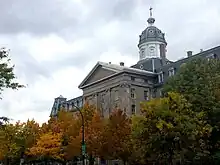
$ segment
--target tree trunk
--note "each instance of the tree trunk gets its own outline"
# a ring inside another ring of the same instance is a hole
[[[169,154],[168,161],[169,165],[174,165],[173,162],[173,150],[171,149],[169,149]]]
[[[89,165],[94,165],[94,161],[95,161],[92,155],[90,155],[89,158]]]

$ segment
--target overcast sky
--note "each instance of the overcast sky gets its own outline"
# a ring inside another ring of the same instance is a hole
[[[206,49],[220,45],[220,0],[0,0],[0,47],[6,47],[11,49],[11,57],[16,68],[15,72],[20,82],[24,84],[28,84],[27,88],[16,91],[7,90],[3,92],[3,98],[0,102],[0,116],[7,116],[15,120],[25,120],[34,118],[39,122],[45,122],[49,117],[50,111],[55,97],[61,94],[69,99],[76,97],[83,93],[77,88],[80,83],[97,61],[102,61],[116,63],[123,61],[126,66],[134,64],[138,61],[138,51],[137,47],[139,36],[143,30],[147,27],[147,20],[149,16],[149,7],[153,6],[153,15],[156,19],[155,25],[165,33],[168,44],[167,50],[167,57],[171,60],[176,60],[185,56],[187,50],[192,50],[196,53],[201,49]]]

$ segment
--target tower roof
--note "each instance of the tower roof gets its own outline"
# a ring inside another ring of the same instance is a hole
[[[155,21],[155,18],[152,17],[152,8],[150,8],[150,16],[147,21],[149,25],[141,34],[139,37],[140,37],[138,46],[146,42],[150,42],[157,41],[162,42],[166,44],[167,44],[165,38],[165,34],[159,29],[155,26],[153,25]]]

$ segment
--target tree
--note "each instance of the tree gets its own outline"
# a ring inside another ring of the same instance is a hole
[[[181,93],[192,105],[193,110],[199,112],[203,110],[207,115],[209,123],[213,125],[217,124],[220,120],[220,60],[218,60],[196,59],[182,66],[179,72],[174,76],[170,78],[164,87],[164,93],[170,92],[174,92]]]
[[[174,92],[181,93],[187,100],[192,106],[192,110],[198,112],[204,111],[206,116],[206,120],[212,125],[213,129],[210,139],[211,146],[210,151],[213,155],[220,154],[219,144],[220,140],[220,100],[220,60],[215,59],[211,60],[203,59],[196,59],[182,66],[179,72],[174,76],[168,80],[164,87],[164,93],[170,92]]]
[[[81,153],[81,144],[82,134],[80,134],[74,137],[73,136],[71,137],[70,138],[69,142],[65,149],[65,158],[68,160],[73,160],[75,158],[80,157]]]
[[[135,149],[140,156],[142,163],[153,164],[155,163],[160,164],[168,164],[172,165],[178,162],[183,164],[190,161],[194,163],[197,159],[200,160],[209,156],[208,147],[208,138],[213,128],[203,120],[204,114],[203,112],[196,112],[192,111],[191,107],[192,105],[188,103],[186,99],[180,95],[175,93],[168,93],[167,97],[158,99],[154,99],[148,102],[144,102],[142,105],[143,116],[133,117],[133,136]]]
[[[88,126],[88,128],[86,134],[86,140],[87,152],[89,155],[90,164],[92,164],[94,163],[94,159],[95,157],[99,157],[103,156],[102,153],[103,153],[102,148],[104,143],[103,139],[105,138],[103,136],[104,132],[104,128],[105,124],[104,120],[97,111],[93,115],[92,119]]]
[[[86,136],[87,152],[91,155],[96,156],[100,156],[102,151],[101,152],[101,148],[103,141],[102,143],[103,138],[104,126],[104,122],[103,117],[102,119],[100,115],[97,111],[93,116],[92,120],[89,124],[87,131]]]
[[[119,110],[115,110],[117,111],[113,111],[113,112],[110,116],[104,131],[104,137],[103,141],[105,142],[103,146],[102,152],[104,153],[104,157],[109,158],[116,159],[120,159],[124,161],[124,163],[126,162],[131,154],[131,122],[130,120],[123,111]]]
[[[15,161],[20,158],[20,152],[22,147],[23,146],[19,143],[22,137],[21,138],[20,133],[22,130],[22,124],[18,122],[14,125],[9,123],[0,128],[0,154],[1,160],[3,160],[7,165],[10,161],[11,162]]]
[[[1,60],[0,67],[0,94],[6,88],[17,89],[22,88],[25,86],[15,82],[15,80],[16,78],[14,72],[14,66],[11,66],[10,63],[11,59],[9,57],[9,50],[6,50],[6,48],[1,48],[0,51],[0,62]]]
[[[27,155],[32,156],[38,159],[43,159],[48,160],[46,159],[59,160],[63,160],[63,156],[64,156],[62,152],[62,133],[57,133],[47,132],[49,133],[42,134],[38,140],[37,141],[36,145],[35,145],[29,149],[26,153]]]

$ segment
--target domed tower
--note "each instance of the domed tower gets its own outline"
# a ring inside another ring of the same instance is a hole
[[[150,8],[150,17],[147,21],[149,25],[148,26],[141,34],[139,37],[140,37],[138,46],[139,50],[139,60],[147,59],[152,58],[159,58],[163,60],[161,61],[165,61],[166,59],[166,47],[167,43],[165,39],[165,35],[161,30],[154,26],[155,19],[152,16],[152,8]]]

